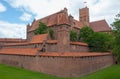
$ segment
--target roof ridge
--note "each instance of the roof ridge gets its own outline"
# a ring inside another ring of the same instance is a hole
[[[37,20],[35,21],[39,21],[48,17],[52,17],[50,16],[60,13],[61,13],[65,10],[61,10],[57,12],[56,12],[44,17]]]
[[[102,20],[98,20],[90,22],[90,23],[102,21],[107,21],[104,19],[100,19]]]

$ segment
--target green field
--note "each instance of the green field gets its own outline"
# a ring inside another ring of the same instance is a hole
[[[27,70],[14,67],[12,67],[4,65],[0,65],[0,79],[71,79],[69,78],[61,78],[57,77],[44,74],[40,73]],[[73,79],[120,79],[120,65],[114,65],[110,67],[104,69],[88,75],[80,78],[70,78]]]

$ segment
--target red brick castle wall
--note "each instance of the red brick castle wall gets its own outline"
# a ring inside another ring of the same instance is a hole
[[[27,69],[41,72],[57,76],[64,77],[77,77],[93,72],[98,70],[109,66],[113,64],[113,59],[111,54],[106,55],[94,56],[81,56],[73,57],[75,56],[70,57],[64,56],[66,57],[58,56],[60,57],[52,56],[27,56],[23,55],[25,56],[19,55],[4,55],[0,54],[0,62],[1,64],[5,64],[13,66],[15,66]]]

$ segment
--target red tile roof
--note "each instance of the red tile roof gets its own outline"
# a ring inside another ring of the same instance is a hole
[[[70,44],[77,45],[88,46],[88,44],[83,42],[70,42]]]
[[[13,55],[35,55],[37,51],[37,49],[35,48],[3,48],[1,49],[0,50],[0,54],[4,54]]]
[[[8,43],[3,45],[6,46],[15,46],[24,45],[28,45],[30,43],[26,42],[23,42],[25,43]]]
[[[64,24],[69,24],[67,12],[65,10],[61,10],[63,11],[60,11],[51,15],[44,18],[38,20],[34,22],[33,23],[30,29],[29,30],[29,31],[33,31],[38,28],[39,22],[43,22],[44,23],[48,26],[57,25],[62,24],[66,23]]]
[[[32,41],[31,39],[30,43],[43,43],[47,38],[48,34],[41,34],[33,36]]]
[[[27,40],[23,39],[11,38],[0,38],[0,42],[25,42]]]
[[[96,32],[107,32],[111,31],[111,29],[105,20],[100,20],[98,21],[92,22],[90,23],[90,27]]]
[[[9,43],[3,45],[5,46],[14,46],[25,45],[37,43],[43,43],[47,38],[48,34],[41,34],[37,35],[34,35],[31,41],[29,42],[16,43]],[[52,41],[53,40],[49,41],[48,39],[48,43],[51,42],[51,43],[55,41],[54,40]]]
[[[100,53],[96,52],[78,52],[80,53],[76,52],[78,53],[74,52],[67,52],[63,53],[53,52],[48,52],[44,53],[41,53],[38,55],[43,56],[50,56],[57,57],[61,56],[66,57],[66,56],[71,57],[78,57],[91,56],[97,56],[106,55],[110,55],[112,53],[106,52],[103,53],[102,51],[102,53],[98,52]]]
[[[78,52],[80,53],[76,52],[78,53],[74,52],[67,52],[63,53],[53,52],[46,52],[44,53],[39,53],[39,56],[50,56],[59,57],[60,56],[67,57],[65,56],[69,57],[67,56],[72,57],[78,57],[91,56],[98,56],[105,55],[109,55],[112,53],[106,52],[103,53],[102,51],[102,53],[98,52],[100,53],[96,52]],[[30,55],[35,56],[38,51],[38,49],[36,48],[4,48],[0,50],[0,54],[11,55]]]
[[[6,46],[12,46],[23,45],[27,45],[33,43],[43,43],[43,41],[45,41],[47,37],[47,34],[41,34],[43,35],[38,35],[34,36],[34,37],[30,42],[29,44],[29,42],[21,43],[17,43],[7,44],[3,44]],[[88,44],[83,42],[70,42],[70,44],[75,45],[89,46],[88,45]],[[47,40],[46,43],[57,43],[57,40]],[[37,38],[37,39],[36,40],[36,38]],[[41,40],[41,38],[42,38],[42,39]]]

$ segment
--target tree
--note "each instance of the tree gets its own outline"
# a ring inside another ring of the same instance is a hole
[[[44,34],[48,32],[48,28],[47,25],[43,24],[45,23],[40,22],[39,25],[39,27],[35,30],[34,34],[35,32],[35,35],[40,34]]]
[[[77,41],[77,36],[78,36],[77,32],[76,32],[73,30],[71,30],[70,33],[70,41]]]
[[[115,41],[114,42],[113,54],[116,58],[119,63],[120,61],[120,14],[119,12],[116,16],[115,20],[112,24],[113,30],[112,34],[113,33]]]
[[[89,45],[91,51],[100,52],[107,51],[109,49],[110,45],[110,38],[108,34],[104,33],[102,33],[94,32],[90,27],[86,26],[87,27],[83,27],[80,31],[79,35],[80,39],[78,40],[82,40],[81,39]]]
[[[88,43],[92,37],[94,33],[94,32],[90,27],[86,26],[84,26],[80,31],[78,35],[79,42],[80,40],[84,40],[83,41]]]

